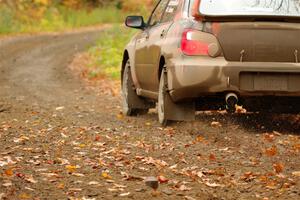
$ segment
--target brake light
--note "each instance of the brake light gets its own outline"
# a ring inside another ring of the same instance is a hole
[[[205,42],[193,39],[193,34],[198,32],[198,31],[190,29],[188,29],[183,32],[181,43],[181,51],[186,55],[192,56],[193,55],[209,55],[208,50],[209,52],[209,44],[205,43]]]

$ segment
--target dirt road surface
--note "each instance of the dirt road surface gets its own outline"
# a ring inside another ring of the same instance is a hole
[[[25,36],[0,40],[0,199],[165,199],[281,199],[300,199],[300,138],[299,117],[294,115],[248,114],[237,114],[230,116],[224,113],[210,112],[198,113],[196,122],[176,123],[166,128],[162,128],[157,121],[155,109],[146,115],[133,118],[124,117],[120,112],[120,97],[98,92],[92,89],[87,89],[86,85],[67,68],[75,53],[83,51],[102,35],[100,30],[56,35]],[[161,183],[157,192],[145,185],[144,178],[150,176],[159,177]]]

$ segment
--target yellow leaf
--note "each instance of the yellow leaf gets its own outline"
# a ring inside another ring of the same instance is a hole
[[[67,169],[69,173],[74,173],[76,171],[77,167],[76,166],[68,165],[67,164],[66,169]]]
[[[106,179],[112,179],[112,177],[106,172],[102,172],[102,177]]]
[[[124,117],[124,115],[120,114],[118,114],[117,117],[117,119],[122,120]]]
[[[31,199],[31,196],[25,193],[23,193],[19,195],[19,198],[22,199]]]

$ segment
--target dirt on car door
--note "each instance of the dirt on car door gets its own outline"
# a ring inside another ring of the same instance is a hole
[[[136,42],[135,64],[135,68],[137,79],[139,80],[139,84],[142,89],[150,91],[154,91],[153,88],[153,79],[154,75],[153,68],[153,56],[152,51],[148,47],[153,45],[153,40],[155,40],[157,34],[160,34],[160,29],[166,25],[161,24],[162,17],[169,2],[169,0],[161,0],[157,5],[152,13],[152,14],[144,31],[138,35]]]

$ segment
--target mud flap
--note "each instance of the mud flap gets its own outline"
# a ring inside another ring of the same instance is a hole
[[[165,101],[165,115],[166,119],[174,121],[193,121],[195,120],[195,116],[196,106],[194,101],[187,102],[174,103],[170,96],[169,92],[166,92],[164,99]],[[166,80],[167,75],[166,70],[164,70],[165,78],[166,81],[167,79]]]
[[[168,120],[179,121],[194,121],[195,119],[195,104],[196,103],[192,102],[174,103],[171,98],[169,94],[170,93],[168,93],[165,99],[166,103],[165,112],[166,117]]]

